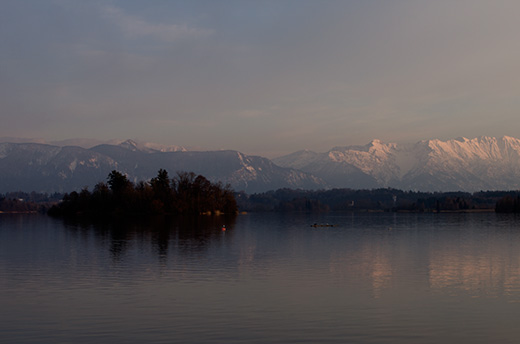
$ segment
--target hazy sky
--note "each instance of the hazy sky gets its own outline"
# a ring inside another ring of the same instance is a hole
[[[438,0],[432,1],[364,0],[354,1],[298,0],[254,1],[90,0],[1,0],[0,5],[0,136],[36,137],[51,140],[80,137],[101,139],[128,138],[207,149],[230,149],[272,157],[302,149],[325,151],[337,145],[364,144],[375,138],[388,142],[414,142],[420,139],[510,135],[520,137],[520,1]]]

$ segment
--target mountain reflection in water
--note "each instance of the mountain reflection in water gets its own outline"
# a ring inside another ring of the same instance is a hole
[[[520,329],[515,324],[520,315],[520,218],[513,215],[484,214],[285,214],[243,214],[232,218],[222,217],[122,219],[106,222],[82,222],[27,215],[15,216],[0,213],[0,332],[4,343],[74,342],[175,343],[297,343],[302,342],[327,343],[517,343],[520,339]],[[312,223],[334,223],[335,227],[313,228]]]

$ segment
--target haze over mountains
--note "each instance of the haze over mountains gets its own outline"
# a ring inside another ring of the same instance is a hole
[[[155,143],[145,142],[138,140],[120,140],[114,139],[105,141],[101,140],[85,138],[80,138],[51,141],[47,141],[43,139],[33,139],[10,137],[0,137],[0,143],[36,143],[52,145],[63,147],[68,146],[76,146],[88,149],[102,144],[117,145],[122,145],[129,144],[140,150],[145,150],[166,152],[177,151],[187,151],[185,147],[173,145],[167,145]]]
[[[90,189],[99,182],[105,181],[110,171],[114,169],[126,174],[131,181],[148,180],[156,175],[160,168],[166,169],[173,177],[177,171],[192,171],[216,182],[230,183],[235,190],[244,190],[248,192],[257,192],[285,187],[296,188],[323,188],[327,185],[317,177],[289,168],[279,167],[266,158],[245,155],[236,151],[213,151],[209,152],[187,151],[181,147],[173,146],[169,147],[142,143],[129,140],[116,144],[101,144],[88,149],[76,146],[61,146],[36,143],[0,143],[0,192],[16,191],[61,192],[68,192],[86,187]]]
[[[327,152],[321,153],[304,150],[271,160],[257,156],[249,156],[237,151],[187,151],[184,147],[160,145],[129,140],[93,145],[89,140],[57,142],[50,144],[38,142],[23,142],[19,139],[0,139],[0,192],[19,191],[68,192],[86,187],[92,188],[98,182],[105,181],[109,172],[115,169],[127,174],[134,181],[147,180],[155,176],[160,168],[164,168],[173,176],[176,171],[191,171],[206,176],[209,180],[230,183],[235,190],[251,193],[283,188],[321,189],[328,188],[342,188],[365,189],[388,187],[406,190],[437,191],[520,190],[520,139],[505,136],[501,138],[481,137],[472,139],[462,138],[447,141],[433,140],[423,140],[414,144],[402,145],[375,140],[364,146],[335,147]]]

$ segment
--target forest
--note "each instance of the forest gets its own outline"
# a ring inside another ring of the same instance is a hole
[[[234,192],[229,185],[224,186],[220,183],[212,183],[204,177],[190,172],[181,172],[171,179],[167,171],[160,169],[156,177],[146,182],[142,181],[135,183],[129,181],[125,175],[117,171],[112,171],[109,175],[106,183],[100,181],[91,192],[86,188],[78,192],[74,191],[66,194],[51,194],[12,192],[0,195],[0,212],[48,212],[55,216],[123,213],[150,214],[212,214],[221,213],[234,214],[238,211],[253,212],[316,212],[339,211],[364,212],[374,211],[397,212],[454,212],[495,211],[501,213],[520,213],[520,191],[481,191],[473,193],[463,192],[433,192],[406,191],[389,188],[367,190],[343,189],[320,190],[280,189],[262,193],[248,194],[241,192]]]
[[[160,169],[156,177],[152,178],[149,182],[141,181],[133,183],[121,172],[114,170],[108,175],[107,183],[101,182],[96,184],[92,192],[85,188],[79,192],[75,191],[64,195],[63,200],[49,209],[49,215],[54,216],[88,215],[89,216],[115,214],[218,214],[235,214],[237,210],[237,205],[234,194],[229,185],[224,186],[220,183],[212,183],[203,176],[190,172],[179,172],[175,177],[170,178],[166,170]]]
[[[518,191],[481,191],[473,193],[463,192],[429,192],[405,191],[389,188],[367,190],[337,189],[312,191],[306,190],[283,189],[250,195],[243,193],[237,193],[236,198],[240,210],[255,212],[262,211],[289,212],[293,211],[308,212],[345,211],[359,212],[368,211],[403,212],[450,212],[491,211],[505,209],[501,206],[503,203],[514,204],[520,209],[520,200]],[[512,202],[516,199],[516,203]]]
[[[17,213],[33,213],[37,212],[42,213],[46,213],[51,206],[62,199],[63,195],[56,193],[51,195],[44,193],[30,192],[32,193],[20,192],[9,192],[5,194],[0,194],[0,212]]]
[[[500,199],[497,203],[495,209],[497,213],[520,213],[520,194],[516,193],[518,194],[509,194]]]

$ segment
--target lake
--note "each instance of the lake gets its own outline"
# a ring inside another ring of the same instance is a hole
[[[496,213],[412,214],[379,213],[369,214],[257,214],[226,218],[175,219],[160,217],[147,220],[133,220],[94,224],[65,221],[41,215],[20,215],[0,214],[0,343],[432,343],[520,343],[520,328],[517,324],[520,313],[520,217]],[[336,225],[332,227],[310,227],[315,223]]]

